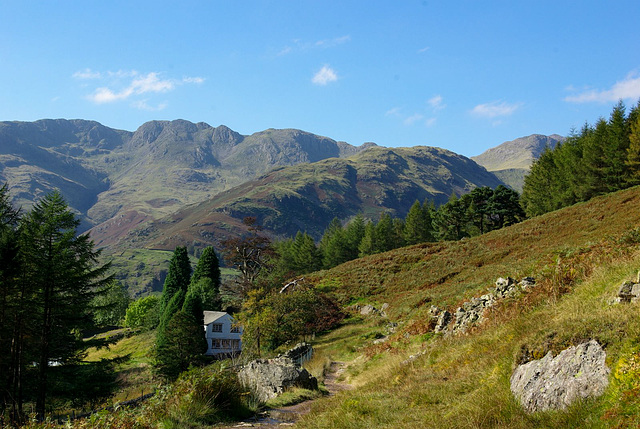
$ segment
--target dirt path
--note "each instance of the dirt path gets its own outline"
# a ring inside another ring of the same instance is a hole
[[[255,421],[240,422],[236,424],[224,428],[224,429],[239,428],[247,428],[276,429],[291,426],[302,416],[309,413],[313,400],[309,400],[295,405],[269,410],[265,415],[257,417]],[[347,365],[343,362],[335,362],[334,360],[331,364],[325,376],[324,383],[325,387],[328,391],[330,396],[340,391],[349,389],[351,386],[345,383],[338,382],[338,379],[345,369]]]

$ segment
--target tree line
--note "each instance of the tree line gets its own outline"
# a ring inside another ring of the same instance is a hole
[[[551,149],[547,148],[533,164],[529,174],[525,177],[522,196],[522,204],[527,215],[531,217],[539,215],[577,203],[589,200],[593,197],[640,184],[640,101],[627,115],[625,104],[621,100],[613,109],[608,120],[601,118],[593,125],[586,123],[579,132],[572,131],[568,138]]]
[[[475,236],[525,220],[525,214],[520,204],[519,193],[500,184],[495,190],[488,187],[479,187],[459,197],[453,193],[448,202],[438,208],[432,203],[415,201],[404,219],[391,217],[389,213],[383,213],[377,222],[368,221],[361,215],[357,215],[345,226],[336,218],[328,226],[318,244],[306,232],[298,232],[294,238],[283,240],[275,243],[274,248],[277,255],[274,262],[274,269],[294,275],[307,273],[322,269],[328,269],[353,259],[391,250],[408,245],[447,240],[455,240]]]
[[[82,361],[85,351],[90,347],[104,345],[105,340],[83,340],[83,333],[96,327],[93,312],[106,305],[95,305],[96,298],[109,292],[113,285],[107,272],[109,265],[98,265],[99,252],[87,235],[76,235],[79,221],[58,192],[46,195],[25,214],[11,205],[8,188],[6,184],[0,190],[0,427],[3,421],[17,426],[26,420],[25,404],[30,404],[37,417],[43,419],[46,411],[56,404],[76,405],[96,401],[109,396],[115,387],[113,362],[105,361],[90,363]]]

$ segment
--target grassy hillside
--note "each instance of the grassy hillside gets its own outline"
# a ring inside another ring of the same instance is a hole
[[[542,216],[499,231],[458,242],[418,245],[350,262],[333,269],[305,277],[320,290],[333,293],[346,307],[354,303],[390,304],[387,318],[354,316],[340,328],[315,339],[312,372],[322,371],[332,361],[343,361],[348,365],[341,381],[349,382],[353,388],[315,401],[310,412],[295,425],[300,428],[606,428],[637,427],[640,423],[640,304],[609,304],[623,281],[635,278],[640,267],[640,188],[633,188]],[[516,365],[525,356],[540,358],[550,351],[554,353],[589,339],[597,339],[607,351],[607,364],[611,370],[610,384],[603,397],[578,402],[564,411],[527,414],[514,399],[508,381]],[[498,276],[522,277],[528,275],[536,278],[537,285],[519,297],[502,300],[486,314],[485,321],[463,335],[445,337],[433,332],[428,310],[431,305],[453,310],[461,303],[486,292]],[[121,369],[129,387],[148,384],[145,373],[149,337],[135,341],[123,340],[112,352],[132,355],[132,361]],[[375,341],[390,333],[390,322],[398,325],[385,341]],[[154,406],[141,409],[149,420]],[[105,357],[95,351],[90,358]]]
[[[415,246],[358,260],[312,276],[311,280],[324,290],[331,290],[346,304],[358,302],[389,303],[390,320],[399,323],[398,331],[385,343],[373,345],[373,334],[350,336],[356,341],[369,337],[368,343],[358,348],[346,374],[356,388],[317,402],[312,411],[297,426],[305,428],[437,427],[458,428],[604,427],[636,427],[639,423],[640,400],[637,395],[640,385],[640,322],[637,303],[627,306],[609,304],[623,280],[635,279],[640,263],[640,189],[634,188],[559,211],[483,236],[459,242]],[[539,357],[591,338],[601,341],[608,354],[607,363],[612,370],[611,383],[604,397],[579,403],[562,412],[527,415],[513,398],[509,390],[509,379],[519,357],[526,353]],[[506,300],[492,310],[486,322],[466,335],[445,338],[431,332],[428,308],[433,305],[454,310],[462,302],[486,292],[498,276],[522,277],[529,274],[538,280],[537,288],[518,299]],[[355,351],[347,344],[332,349],[324,343],[319,350],[330,358],[347,356]],[[338,331],[331,334],[336,340],[352,335],[353,327],[345,326],[345,336]],[[386,322],[380,321],[375,329],[382,332]]]
[[[427,199],[438,204],[445,203],[453,192],[459,195],[479,186],[497,187],[501,183],[497,178],[467,158],[442,149],[429,147],[399,148],[392,149],[374,147],[347,158],[333,158],[317,162],[276,169],[254,180],[217,195],[209,200],[183,209],[166,218],[133,230],[121,244],[152,248],[172,249],[176,244],[189,243],[196,247],[215,244],[226,236],[242,231],[241,220],[246,216],[255,216],[269,234],[292,236],[298,231],[306,231],[318,239],[332,219],[336,217],[345,221],[359,213],[377,220],[383,211],[399,217],[404,217],[413,203]]]

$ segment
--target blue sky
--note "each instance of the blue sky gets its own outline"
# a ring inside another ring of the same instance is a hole
[[[640,98],[640,1],[515,1],[216,1],[0,1],[0,120],[31,121],[44,118],[91,119],[110,127],[132,131],[151,119],[183,119],[217,126],[223,124],[245,135],[269,128],[296,128],[357,145],[370,141],[386,146],[436,145],[470,157],[508,140],[536,133],[567,135],[571,129],[607,116],[619,98],[631,108]]]

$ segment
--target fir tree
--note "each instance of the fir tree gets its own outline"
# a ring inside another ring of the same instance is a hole
[[[162,313],[175,294],[180,290],[186,292],[190,283],[191,273],[191,267],[186,247],[182,246],[175,247],[175,249],[170,262],[167,276],[165,280],[161,299]]]
[[[93,325],[93,321],[89,313],[91,301],[97,290],[103,288],[111,279],[105,275],[109,265],[95,267],[100,252],[93,249],[93,243],[87,235],[75,235],[79,223],[59,193],[54,191],[35,205],[29,214],[22,219],[20,247],[23,263],[23,272],[21,281],[30,286],[33,297],[30,312],[35,341],[31,352],[35,362],[36,398],[36,412],[40,418],[44,416],[47,397],[51,382],[50,377],[52,362],[69,365],[80,362],[82,351],[90,345],[77,336],[76,332]]]

